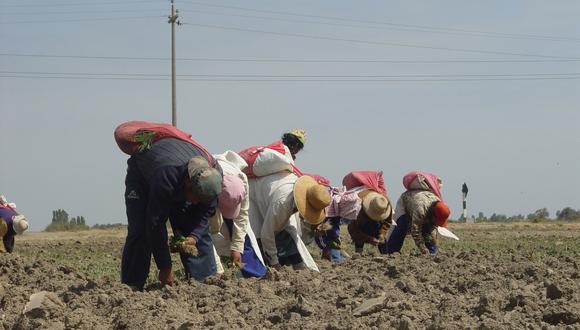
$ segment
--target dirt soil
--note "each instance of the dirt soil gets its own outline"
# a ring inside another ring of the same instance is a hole
[[[152,284],[143,292],[137,292],[118,282],[119,256],[123,241],[123,232],[96,235],[93,231],[77,235],[64,234],[60,236],[43,234],[23,236],[16,244],[21,246],[12,254],[0,254],[0,329],[198,329],[202,328],[307,329],[424,329],[580,329],[580,264],[578,250],[563,251],[580,239],[579,227],[557,229],[552,236],[531,229],[512,245],[505,245],[510,229],[467,227],[455,231],[467,240],[471,240],[471,245],[448,245],[436,256],[418,256],[408,244],[403,253],[385,257],[368,253],[356,255],[337,265],[319,259],[320,273],[287,269],[270,272],[267,279],[241,279],[230,269],[224,275],[209,277],[204,283],[189,282],[182,278],[172,287],[160,288]],[[530,251],[519,250],[517,246],[527,247],[526,242],[538,242],[541,247],[543,240],[557,242],[554,247],[563,253],[547,253],[534,257]]]

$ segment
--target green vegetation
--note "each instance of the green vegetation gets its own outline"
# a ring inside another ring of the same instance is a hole
[[[50,232],[67,231],[71,231],[88,230],[89,228],[86,224],[85,218],[82,216],[72,217],[70,220],[68,213],[64,210],[61,209],[57,210],[53,210],[53,215],[51,223],[46,227],[44,231]]]
[[[126,224],[118,223],[109,224],[111,223],[107,224],[96,224],[91,227],[91,229],[108,230],[112,230],[123,229],[127,228],[127,225]]]
[[[493,213],[490,217],[486,217],[483,212],[479,212],[478,216],[475,218],[475,222],[507,222],[530,221],[536,223],[545,221],[556,220],[566,221],[575,222],[573,221],[580,222],[580,210],[575,210],[569,207],[563,209],[556,212],[556,216],[554,219],[550,218],[550,214],[547,208],[543,208],[536,210],[536,211],[525,216],[521,214],[510,216],[509,217],[505,215]]]

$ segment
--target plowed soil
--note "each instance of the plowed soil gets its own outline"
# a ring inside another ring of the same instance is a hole
[[[442,241],[441,253],[434,256],[418,256],[410,243],[406,244],[402,254],[379,256],[370,248],[360,256],[352,254],[347,237],[343,242],[352,257],[341,264],[332,264],[319,258],[320,252],[312,249],[321,269],[320,273],[285,268],[280,271],[271,271],[266,279],[240,279],[234,270],[227,270],[225,274],[208,278],[205,283],[189,282],[177,273],[178,282],[172,287],[158,287],[152,274],[147,290],[139,292],[119,283],[118,276],[120,253],[124,238],[124,231],[91,231],[80,233],[34,233],[19,237],[14,254],[0,254],[0,328],[11,329],[191,329],[210,328],[223,329],[240,328],[269,329],[273,328],[336,329],[466,329],[580,329],[580,225],[566,224],[495,225],[457,225],[452,228],[463,240],[456,242]],[[38,294],[32,303],[26,308],[32,294]]]

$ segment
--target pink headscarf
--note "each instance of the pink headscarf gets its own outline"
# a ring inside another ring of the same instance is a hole
[[[403,185],[407,190],[411,189],[410,186],[413,181],[419,176],[424,178],[431,191],[432,192],[443,201],[443,198],[439,188],[438,179],[436,175],[426,172],[417,171],[413,171],[405,175],[403,179]]]

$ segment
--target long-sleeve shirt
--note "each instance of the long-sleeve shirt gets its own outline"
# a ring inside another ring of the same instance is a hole
[[[198,239],[208,230],[208,219],[215,211],[217,204],[217,199],[207,204],[187,205],[185,198],[185,183],[189,178],[187,170],[187,166],[190,159],[196,156],[206,157],[205,152],[187,142],[172,138],[167,138],[155,142],[149,150],[134,155],[137,166],[148,186],[149,194],[146,216],[147,239],[156,263],[159,269],[165,269],[171,267],[171,259],[168,244],[167,232],[165,224],[169,216],[173,213],[178,213],[185,208],[189,208],[188,213],[192,215],[190,220],[196,225],[188,226],[188,231],[182,234]]]
[[[275,236],[289,225],[289,217],[296,212],[293,194],[294,184],[298,178],[295,174],[287,172],[281,172],[262,177],[254,178],[250,179],[250,221],[252,229],[257,237],[261,239],[263,250],[267,260],[270,265],[278,264],[277,250]]]
[[[233,219],[231,232],[223,223],[220,212],[217,212],[210,220],[210,225],[212,229],[212,234],[214,234],[221,230],[223,236],[230,238],[230,250],[239,252],[243,252],[246,233],[246,229],[249,224],[249,214],[250,200],[249,196],[250,190],[247,176],[241,170],[247,166],[245,161],[238,155],[231,151],[226,152],[226,153],[218,155],[214,155],[214,157],[222,169],[224,176],[230,175],[239,177],[244,184],[246,192],[242,200],[239,214],[236,219]]]
[[[409,228],[409,232],[413,238],[417,247],[422,251],[425,249],[425,243],[423,227],[425,226],[429,226],[433,227],[433,218],[432,205],[440,200],[434,193],[424,190],[409,190],[402,194],[397,204],[396,211],[397,215],[405,213],[408,215],[410,223]]]
[[[372,220],[365,214],[364,209],[361,208],[356,219],[349,224],[348,227],[349,232],[353,241],[359,243],[373,243],[375,239],[383,240],[388,232],[392,222],[392,214],[389,214],[386,219],[379,221]],[[372,191],[370,190],[365,190],[357,193],[361,200]]]

